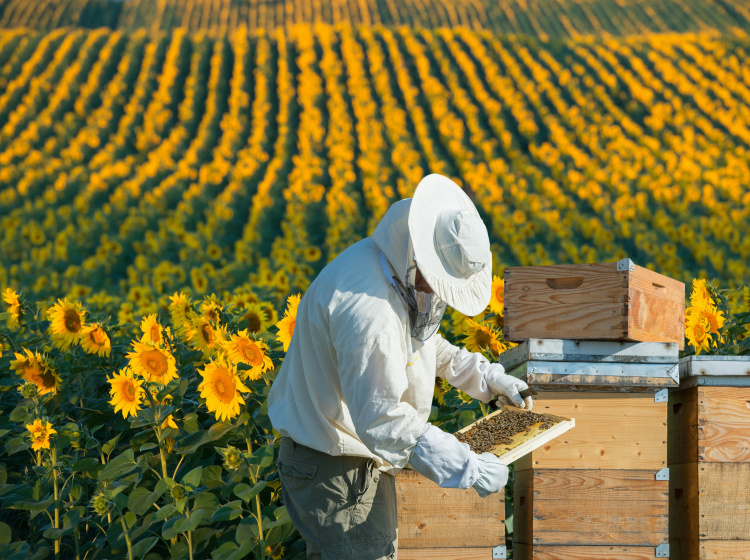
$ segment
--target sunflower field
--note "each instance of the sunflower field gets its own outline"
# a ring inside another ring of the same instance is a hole
[[[492,302],[478,318],[446,313],[441,332],[451,341],[494,358],[513,344],[502,340],[504,270],[506,266],[615,261],[625,257],[690,285],[686,330],[689,352],[750,354],[750,252],[750,7],[733,1],[541,0],[352,0],[329,2],[234,0],[0,0],[0,546],[0,557],[16,559],[304,558],[304,548],[281,503],[275,458],[280,440],[267,419],[265,398],[292,336],[299,297],[322,267],[350,244],[369,234],[392,203],[410,195],[425,173],[449,175],[468,192],[488,227],[495,259]],[[449,432],[472,423],[487,407],[445,384],[436,385],[432,421]]]

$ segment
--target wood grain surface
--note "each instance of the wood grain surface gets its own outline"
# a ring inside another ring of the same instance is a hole
[[[483,499],[473,488],[463,490],[459,489],[442,488],[435,483],[414,471],[404,470],[397,474],[396,483],[398,518],[399,548],[473,548],[486,547],[493,548],[505,542],[505,514],[504,493],[500,492]]]
[[[699,534],[701,539],[716,540],[737,540],[750,539],[750,463],[698,463]]]
[[[401,540],[399,536],[398,560],[492,560],[492,548],[428,548],[418,549],[401,547]]]
[[[519,560],[654,560],[654,548],[633,546],[629,547],[615,546],[559,546],[531,545],[517,543],[514,552],[514,559]]]
[[[667,454],[669,466],[686,463],[694,463],[698,461],[698,387],[669,391],[669,399],[667,409],[668,428],[667,432],[668,450]]]
[[[509,341],[533,338],[597,339],[623,339],[645,341],[676,342],[682,350],[684,343],[684,308],[685,288],[683,283],[639,266],[633,272],[616,270],[616,263],[519,267],[507,267],[505,273],[505,303],[504,336]]]
[[[730,387],[697,387],[698,422],[697,431],[698,451],[698,461],[713,462],[750,462],[750,388]]]
[[[515,538],[518,542],[541,544],[591,545],[658,545],[668,542],[668,481],[655,481],[656,470],[578,470],[534,469],[516,472],[515,505],[514,518],[517,522]]]
[[[699,548],[700,560],[750,560],[750,537],[746,540],[736,541],[704,540],[700,542]]]
[[[543,392],[536,397],[534,410],[576,419],[576,428],[539,448],[515,463],[518,470],[533,468],[578,469],[658,469],[666,466],[667,452],[666,403],[656,403],[652,394]]]

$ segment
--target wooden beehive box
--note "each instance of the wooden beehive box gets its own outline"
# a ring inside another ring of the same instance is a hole
[[[514,560],[603,560],[643,560],[668,556],[668,475],[667,463],[666,388],[677,386],[678,347],[673,343],[530,339],[500,356],[508,372],[525,380],[539,392],[535,400],[534,411],[575,418],[576,428],[556,438],[515,462],[514,513]]]
[[[674,342],[684,349],[684,335],[685,287],[683,283],[636,265],[629,258],[617,262],[586,264],[509,267],[505,269],[505,301],[504,334],[506,340],[517,341],[532,338],[592,339],[667,342]]]
[[[720,356],[690,356],[680,360],[681,386],[670,393],[668,412],[669,441],[668,456],[670,471],[670,539],[672,558],[696,560],[750,560],[750,357]]]
[[[505,558],[505,492],[499,492],[482,499],[473,488],[465,489],[442,488],[430,480],[412,470],[403,470],[396,475],[398,523],[398,560],[489,560],[493,558]]]

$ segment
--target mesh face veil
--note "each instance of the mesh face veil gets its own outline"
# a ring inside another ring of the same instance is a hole
[[[407,271],[407,286],[403,285],[401,279],[394,275],[395,287],[401,299],[407,307],[409,317],[411,337],[421,341],[426,341],[438,330],[447,305],[435,293],[427,294],[416,290],[415,284],[417,264],[413,256],[413,250],[410,241],[409,248],[409,265]]]

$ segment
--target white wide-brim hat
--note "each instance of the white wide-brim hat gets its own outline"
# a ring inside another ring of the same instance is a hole
[[[408,218],[408,226],[417,267],[435,294],[448,305],[467,316],[474,316],[482,312],[490,302],[492,278],[492,256],[487,229],[473,203],[462,189],[453,180],[438,174],[429,174],[421,180],[413,195]]]

